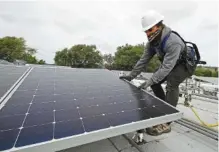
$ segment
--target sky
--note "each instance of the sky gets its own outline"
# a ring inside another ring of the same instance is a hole
[[[218,21],[219,17],[218,12],[218,1],[199,1],[195,0],[181,1],[173,1],[159,0],[147,1],[149,0],[139,1],[135,0],[129,1],[116,1],[111,1],[40,1],[0,1],[0,37],[11,36],[23,37],[26,41],[28,46],[37,49],[37,57],[46,60],[47,63],[54,63],[53,59],[56,51],[58,51],[66,47],[70,47],[76,44],[95,44],[97,48],[102,54],[109,53],[114,54],[117,47],[128,43],[133,45],[147,42],[146,34],[141,30],[141,18],[148,10],[152,9],[161,13],[164,17],[164,24],[168,26],[173,30],[177,31],[185,40],[193,42],[197,44],[202,60],[207,61],[207,66],[218,66]]]

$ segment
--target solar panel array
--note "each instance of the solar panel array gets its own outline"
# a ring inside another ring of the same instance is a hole
[[[18,67],[14,66],[8,66],[0,65],[0,98],[4,96],[4,95],[11,87],[22,75],[28,68],[29,67],[22,66]]]
[[[105,70],[89,69],[73,69],[51,68],[34,68],[31,72],[0,111],[0,150],[6,150],[15,147],[20,147],[67,137],[91,132],[127,124],[174,113],[178,113],[178,111],[165,104],[152,96],[121,80],[112,72]]]

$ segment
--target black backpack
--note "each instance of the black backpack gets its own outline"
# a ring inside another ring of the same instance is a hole
[[[204,61],[200,61],[200,56],[197,45],[191,42],[188,42],[183,39],[177,32],[173,31],[172,31],[167,35],[166,35],[161,43],[161,50],[165,55],[164,49],[166,42],[168,39],[171,33],[173,33],[177,35],[184,43],[185,44],[185,48],[183,52],[181,53],[179,58],[177,62],[179,65],[179,63],[181,64],[185,64],[185,65],[188,70],[191,76],[193,74],[196,68],[197,64],[206,64],[206,62]],[[190,48],[192,54],[188,55],[187,52],[188,54],[188,48]]]
[[[185,50],[182,52],[181,57],[182,59],[192,61],[190,60],[195,60],[193,61],[195,65],[196,64],[206,64],[206,62],[204,61],[200,61],[200,53],[199,53],[197,45],[194,43],[186,41],[175,31],[171,31],[168,35],[166,35],[161,43],[161,50],[164,54],[165,53],[164,50],[164,49],[166,42],[168,39],[171,33],[173,33],[177,35],[182,40],[186,46]],[[189,47],[193,53],[190,57],[190,58],[188,57],[186,53],[187,53],[187,47]]]

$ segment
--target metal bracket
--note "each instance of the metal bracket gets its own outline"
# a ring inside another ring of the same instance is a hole
[[[146,141],[144,139],[144,133],[140,133],[136,132],[133,136],[132,139],[137,145],[141,145],[146,143]]]

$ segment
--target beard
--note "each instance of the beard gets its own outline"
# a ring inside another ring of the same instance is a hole
[[[148,37],[148,41],[152,44],[157,44],[160,40],[162,32],[162,29],[158,29],[157,31],[152,34]]]

